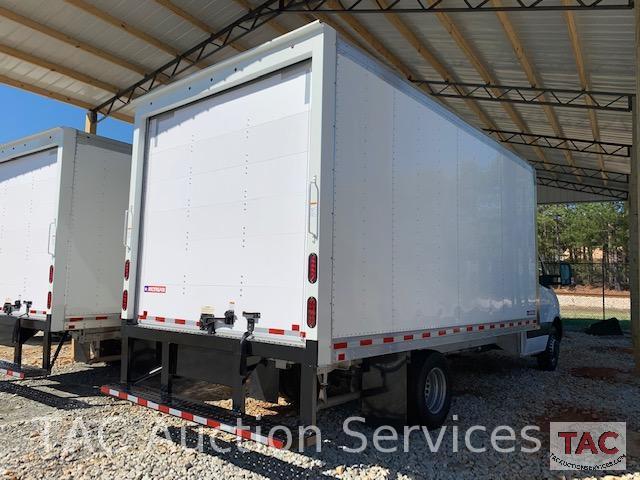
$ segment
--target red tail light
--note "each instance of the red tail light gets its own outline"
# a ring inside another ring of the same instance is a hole
[[[123,291],[122,300],[122,310],[127,310],[128,304],[128,291],[126,290]]]
[[[51,265],[49,271],[49,283],[51,284],[53,283],[54,273],[54,269],[53,265]]]
[[[126,260],[124,266],[124,278],[125,280],[129,280],[130,266],[130,261],[128,260]]]
[[[316,324],[317,316],[317,300],[313,297],[309,297],[307,303],[307,325],[311,328],[315,328]]]
[[[52,292],[48,292],[47,297],[47,309],[51,309],[52,303]]]
[[[308,281],[313,284],[317,281],[317,254],[313,253],[309,255],[308,268]]]

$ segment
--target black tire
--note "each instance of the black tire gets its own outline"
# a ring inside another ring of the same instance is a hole
[[[435,429],[441,427],[447,418],[451,404],[452,394],[452,380],[448,363],[445,357],[437,352],[425,352],[412,358],[413,368],[410,380],[412,384],[413,408],[415,415],[415,420],[429,429]]]
[[[560,342],[561,340],[560,333],[555,323],[550,329],[547,345],[545,351],[541,353],[537,356],[538,365],[542,370],[549,371],[555,371],[559,363],[560,347]]]

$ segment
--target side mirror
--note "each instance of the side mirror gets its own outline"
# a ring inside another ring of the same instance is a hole
[[[543,286],[549,288],[555,286],[571,286],[573,283],[573,273],[571,265],[565,262],[560,262],[556,263],[544,264],[542,270],[544,273],[539,276],[539,283]]]
[[[568,286],[572,285],[572,280],[573,274],[571,264],[562,262],[559,265],[560,286]]]

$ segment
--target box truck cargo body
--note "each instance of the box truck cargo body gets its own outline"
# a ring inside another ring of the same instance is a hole
[[[364,388],[377,379],[367,377],[367,367],[379,361],[411,361],[412,352],[446,352],[495,344],[519,354],[538,353],[546,349],[549,334],[538,335],[540,323],[556,320],[557,314],[539,311],[535,232],[535,177],[533,168],[374,60],[338,38],[332,29],[315,23],[143,97],[137,104],[132,180],[126,236],[129,276],[124,285],[124,344],[128,352],[121,387],[106,387],[105,393],[131,392],[137,341],[162,344],[161,398],[171,401],[171,377],[177,375],[234,386],[234,410],[244,412],[244,385],[251,372],[254,384],[262,382],[278,392],[290,383],[299,390],[302,421],[314,423],[318,397],[326,403],[327,378],[337,369],[358,375]]]
[[[0,297],[3,302],[2,325],[22,331],[22,338],[15,338],[18,364],[21,344],[37,331],[44,331],[49,341],[51,333],[62,332],[114,330],[120,326],[122,263],[124,252],[121,230],[127,202],[131,160],[131,145],[64,128],[58,128],[0,146]]]

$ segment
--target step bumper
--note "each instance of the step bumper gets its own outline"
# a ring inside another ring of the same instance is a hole
[[[315,443],[315,436],[310,434],[301,439],[296,438],[299,429],[287,427],[291,433],[291,438],[284,433],[283,425],[278,425],[247,414],[236,414],[227,409],[219,407],[172,396],[171,401],[163,401],[159,390],[140,387],[128,387],[121,385],[105,385],[100,388],[101,393],[161,412],[179,418],[219,430],[243,439],[252,441],[279,449],[289,449],[293,447],[305,447]]]
[[[30,378],[46,376],[48,373],[45,369],[17,364],[4,360],[0,360],[0,375],[3,375],[21,380],[26,378]]]

